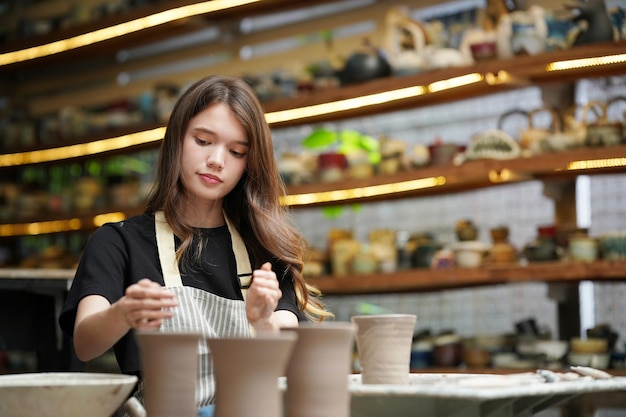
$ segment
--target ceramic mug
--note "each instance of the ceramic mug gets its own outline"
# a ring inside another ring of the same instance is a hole
[[[598,244],[596,240],[590,237],[572,237],[569,242],[569,252],[572,260],[576,261],[587,262],[591,262],[595,261],[598,257]]]
[[[379,315],[365,315],[353,316],[351,321],[357,325],[356,341],[361,370],[362,384],[409,384],[409,379],[412,342],[416,320],[416,315],[408,314],[381,314]]]

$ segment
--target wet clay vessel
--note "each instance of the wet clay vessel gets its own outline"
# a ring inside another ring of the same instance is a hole
[[[294,332],[299,336],[287,369],[287,386],[285,394],[286,415],[290,417],[350,417],[350,395],[348,387],[348,376],[351,372],[352,355],[356,330],[356,325],[349,322],[324,322],[317,324],[301,324],[297,327],[283,329],[283,332]]]

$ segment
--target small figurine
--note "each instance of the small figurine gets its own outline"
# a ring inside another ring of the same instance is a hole
[[[609,41],[615,39],[613,23],[603,0],[581,0],[576,3],[570,3],[565,5],[566,8],[574,12],[574,16],[570,19],[579,26],[573,44],[574,46],[598,42]]]
[[[543,7],[536,5],[527,6],[526,1],[522,0],[514,1],[516,7],[509,13],[502,16],[499,21],[497,30],[498,36],[498,54],[500,58],[509,58],[516,55],[533,55],[543,52],[546,48],[548,30],[546,18],[546,12]]]

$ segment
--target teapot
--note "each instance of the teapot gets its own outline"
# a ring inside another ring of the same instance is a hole
[[[541,107],[528,112],[528,128],[522,131],[520,137],[520,145],[523,149],[528,151],[532,155],[536,155],[551,150],[550,143],[550,138],[561,131],[559,114],[551,108],[547,107]],[[549,113],[551,120],[550,128],[538,127],[535,124],[536,116],[541,113]]]
[[[617,96],[608,100],[606,106],[606,116],[610,121],[611,111],[615,111],[618,114],[620,121],[614,122],[620,126],[621,126],[621,136],[622,142],[626,142],[626,96]],[[616,108],[616,103],[618,103],[621,102],[622,106]]]
[[[585,143],[588,146],[607,146],[620,144],[622,140],[622,124],[619,122],[613,122],[608,119],[607,114],[607,104],[599,101],[591,101],[583,108],[581,117],[586,126],[587,133]],[[588,115],[590,109],[596,114],[596,120],[592,122],[588,121]]]
[[[363,48],[349,56],[343,68],[337,74],[342,85],[356,83],[384,77],[390,76],[392,72],[391,66],[380,50],[371,44],[369,40],[365,39],[363,43]]]
[[[411,18],[410,13],[406,6],[396,6],[389,9],[385,18],[385,47],[393,73],[399,75],[415,73],[422,71],[428,68],[428,63],[424,55],[424,50],[427,34],[424,28],[417,22]]]

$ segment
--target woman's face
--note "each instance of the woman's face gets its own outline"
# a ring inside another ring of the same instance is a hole
[[[194,201],[200,203],[205,202],[211,205],[217,202],[221,205],[223,199],[236,185],[246,170],[249,144],[245,130],[235,115],[226,104],[217,103],[208,107],[191,119],[188,125],[183,142],[181,175],[183,184]]]

